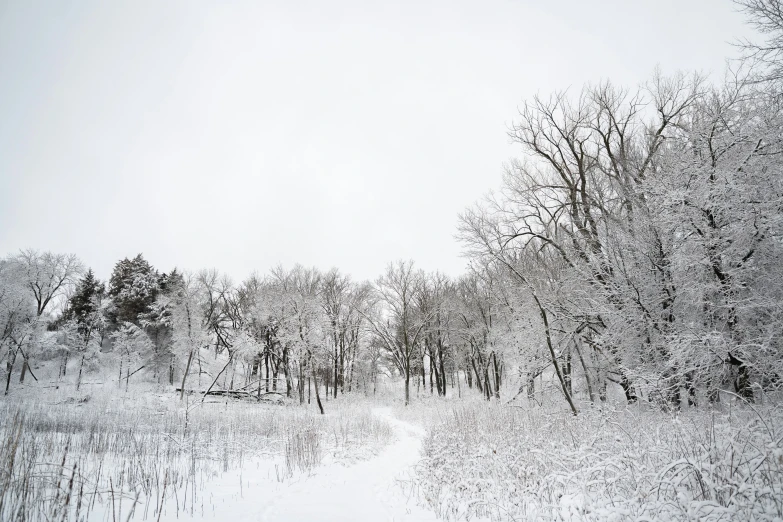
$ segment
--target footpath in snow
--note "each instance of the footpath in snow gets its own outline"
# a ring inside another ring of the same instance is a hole
[[[419,460],[422,439],[425,433],[421,428],[394,418],[389,408],[380,408],[372,411],[396,428],[396,440],[374,458],[349,466],[336,465],[318,468],[313,475],[301,477],[298,481],[284,485],[262,511],[260,521],[281,522],[310,520],[324,522],[393,522],[427,522],[436,520],[434,513],[418,505],[415,499],[410,497],[410,488],[401,487],[410,482],[414,466]]]
[[[393,417],[390,408],[377,408],[372,412],[392,425],[395,431],[395,440],[377,455],[367,460],[348,465],[329,460],[309,473],[299,474],[292,479],[280,479],[284,463],[280,457],[246,462],[242,469],[232,470],[212,479],[197,500],[194,514],[177,508],[173,500],[167,503],[160,522],[206,521],[259,522],[432,522],[437,521],[434,512],[419,506],[410,493],[410,486],[415,464],[419,461],[422,439],[426,433],[423,429]],[[107,512],[97,520],[111,520],[111,515]]]

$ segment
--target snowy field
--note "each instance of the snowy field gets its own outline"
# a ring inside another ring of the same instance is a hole
[[[339,400],[328,401],[329,415],[320,416],[316,410],[287,404],[254,404],[234,400],[196,399],[181,406],[178,395],[132,389],[126,394],[102,397],[106,390],[76,393],[71,389],[30,398],[27,390],[20,389],[2,402],[2,459],[14,472],[2,478],[2,520],[22,512],[24,520],[203,520],[299,520],[302,508],[332,509],[336,515],[344,514],[357,484],[369,489],[355,520],[368,520],[362,516],[399,508],[406,514],[405,502],[398,502],[396,484],[417,460],[423,431],[393,419],[388,411],[365,403],[352,404]]]
[[[324,401],[327,413],[321,417],[313,405],[267,404],[212,397],[203,402],[192,394],[184,404],[176,394],[140,384],[126,392],[88,385],[79,392],[63,384],[60,389],[18,388],[0,403],[2,417],[0,458],[11,474],[2,475],[1,520],[83,520],[90,521],[143,520],[341,521],[520,520],[779,520],[783,513],[783,416],[774,404],[738,405],[727,399],[711,412],[694,409],[672,415],[646,405],[586,410],[576,419],[561,407],[529,407],[524,402],[484,401],[477,393],[461,398],[436,398],[420,390],[410,406],[403,406],[400,385],[386,387],[375,397],[358,395]]]

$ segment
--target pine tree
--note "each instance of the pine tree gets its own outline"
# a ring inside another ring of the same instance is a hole
[[[93,271],[90,269],[84,277],[78,282],[75,294],[69,300],[63,319],[67,320],[74,319],[77,323],[82,324],[93,314],[99,310],[100,305],[100,301],[105,291],[104,285],[94,275]]]
[[[149,314],[160,290],[160,276],[150,263],[144,259],[141,253],[131,260],[125,259],[120,261],[116,264],[109,282],[109,295],[112,299],[114,305],[110,315],[113,323],[118,325],[124,322],[128,322],[139,325],[146,314]]]

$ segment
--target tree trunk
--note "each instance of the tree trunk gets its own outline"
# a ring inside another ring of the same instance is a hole
[[[283,366],[284,376],[286,380],[286,396],[290,398],[292,393],[293,386],[292,379],[290,373],[289,356],[288,349],[285,349],[283,355]]]
[[[565,351],[564,355],[563,374],[564,381],[569,395],[573,396],[572,375],[572,360],[571,356],[570,347],[568,347]]]
[[[185,388],[186,381],[191,365],[194,353],[194,349],[191,349],[188,358],[186,365],[185,372],[184,370],[181,386],[181,391],[180,400],[184,400]]]
[[[66,372],[68,357],[68,352],[66,351],[64,355],[63,360],[60,367],[60,371],[58,377],[58,379],[66,376]]]
[[[424,356],[422,352],[421,363],[421,386],[425,388],[426,389],[425,369],[424,360]]]
[[[409,405],[410,401],[410,363],[408,360],[408,364],[405,365],[405,406]]]
[[[340,389],[340,393],[343,394],[345,390],[345,356],[346,358],[345,350],[344,341],[341,341],[340,351],[339,356],[339,376],[338,374]]]
[[[592,384],[590,375],[590,371],[585,363],[580,346],[580,343],[575,337],[574,342],[574,346],[583,369],[584,376],[586,383],[586,385],[591,402],[594,403],[596,399],[594,390]]]
[[[743,360],[740,359],[730,352],[728,355],[728,362],[732,365],[737,367],[737,377],[734,383],[735,392],[740,396],[750,402],[754,402],[754,394],[750,380],[750,372],[748,367]]]
[[[433,362],[433,358],[430,356],[429,360],[430,362],[430,394],[432,395],[434,392],[433,376],[433,372],[435,372],[435,376],[438,383],[438,394],[441,395],[440,386],[440,380],[435,369],[435,366]]]
[[[438,357],[438,361],[440,368],[439,372],[443,381],[443,387],[442,394],[445,398],[446,394],[445,372],[444,361],[444,351],[442,346],[439,346]],[[452,389],[454,386],[453,377],[452,379]]]
[[[334,383],[333,390],[333,397],[337,399],[337,386],[339,377],[338,376],[338,360],[339,356],[337,343],[335,343],[334,361],[333,370]]]
[[[564,379],[553,347],[551,334],[547,312],[543,307],[536,294],[532,292],[532,296],[539,310],[542,320],[544,326],[545,336],[552,363],[554,367],[566,399],[574,416],[577,416],[577,410],[572,400],[572,398],[566,387]]]
[[[304,402],[304,398],[303,377],[303,364],[300,360],[298,367],[297,380],[297,386],[296,386],[300,404],[301,406]]]
[[[500,392],[501,382],[502,377],[501,374],[501,370],[498,364],[497,357],[496,353],[494,351],[492,355],[493,361],[493,369],[495,377],[495,396],[498,400],[500,397]]]
[[[475,358],[471,357],[471,361],[472,367],[475,373],[476,383],[476,387],[478,388],[479,392],[483,394],[484,392],[481,380],[481,376],[478,369],[476,365]]]
[[[8,395],[10,384],[12,372],[16,356],[16,352],[15,351],[12,357],[9,354],[9,359],[6,363],[7,372],[7,376],[5,390],[4,395]]]
[[[79,371],[77,379],[76,390],[78,391],[80,387],[83,368],[84,362],[84,355],[82,355]]]
[[[324,409],[321,401],[318,384],[317,377],[315,370],[311,370],[312,379],[313,377],[317,405],[321,414],[324,415]]]
[[[265,352],[265,363],[264,361],[265,371],[266,382],[265,391],[268,393],[270,390],[270,375],[269,352],[267,349]]]
[[[491,382],[489,378],[489,361],[484,368],[484,386],[485,398],[489,401],[492,396]]]
[[[24,383],[25,376],[28,368],[28,362],[26,356],[23,360],[23,365],[21,371],[20,378],[19,383],[20,381],[20,384]]]
[[[638,398],[635,388],[632,383],[624,373],[621,376],[620,384],[624,391],[626,398],[627,402],[630,404],[637,402]]]

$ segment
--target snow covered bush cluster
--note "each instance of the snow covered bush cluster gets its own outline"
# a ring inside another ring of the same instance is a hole
[[[471,404],[453,405],[426,437],[418,476],[420,493],[446,521],[485,516],[493,520],[777,520],[783,516],[783,414],[775,405],[735,406],[718,411],[689,410],[674,416],[649,408],[585,410],[580,417],[537,409],[525,410],[498,404]]]

